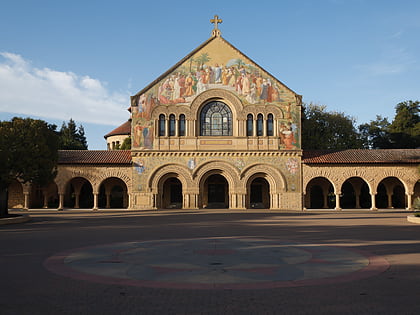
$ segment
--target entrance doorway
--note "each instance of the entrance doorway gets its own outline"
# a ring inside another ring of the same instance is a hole
[[[228,184],[226,179],[222,175],[216,174],[208,177],[205,183],[205,188],[207,191],[207,208],[228,208]]]
[[[260,178],[255,178],[252,182],[250,186],[250,208],[269,209],[270,207],[269,184],[265,178],[259,177]]]
[[[182,188],[182,184],[180,180],[177,178],[173,177],[166,180],[163,187],[164,194],[163,195],[163,202],[164,208],[179,209],[181,209],[183,204]]]

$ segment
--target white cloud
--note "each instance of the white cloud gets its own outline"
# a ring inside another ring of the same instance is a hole
[[[87,76],[81,76],[71,72],[64,72],[46,68],[40,69],[35,67],[19,55],[8,52],[0,52],[0,78],[0,111],[62,120],[66,121],[71,117],[78,122],[84,122],[101,124],[118,125],[125,121],[128,117],[126,110],[129,105],[129,94],[127,93],[109,91],[101,81]]]

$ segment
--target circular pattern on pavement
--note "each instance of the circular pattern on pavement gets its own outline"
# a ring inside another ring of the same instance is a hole
[[[355,280],[373,276],[386,270],[389,265],[386,260],[368,253],[349,248],[312,244],[297,243],[258,238],[210,238],[163,240],[115,243],[78,249],[60,253],[47,259],[44,264],[47,269],[58,274],[78,279],[102,283],[130,285],[146,287],[188,289],[255,289],[327,284]]]

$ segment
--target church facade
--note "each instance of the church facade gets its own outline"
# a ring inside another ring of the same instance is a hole
[[[303,151],[301,145],[301,113],[302,97],[282,83],[223,38],[218,27],[219,20],[217,16],[211,21],[215,24],[211,37],[174,66],[132,97],[130,107],[131,119],[106,136],[109,150],[120,143],[127,132],[131,134],[132,147],[130,151],[111,150],[103,151],[61,151],[57,178],[49,187],[39,188],[14,183],[10,188],[9,206],[27,208],[31,206],[85,208],[169,209],[173,208],[192,209],[210,208],[303,210],[313,208],[368,208],[399,208],[412,209],[414,199],[420,195],[419,172],[420,150],[350,150],[338,152]]]

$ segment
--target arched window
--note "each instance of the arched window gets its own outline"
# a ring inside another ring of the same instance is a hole
[[[232,136],[232,113],[230,109],[227,105],[222,102],[218,101],[212,101],[205,105],[202,110],[200,116],[200,120],[201,124],[200,133],[201,136]]]
[[[247,117],[247,136],[253,136],[253,119],[254,119],[252,114],[248,114]]]
[[[263,116],[262,114],[258,114],[257,117],[257,136],[263,136]]]
[[[181,136],[185,136],[185,116],[186,115],[182,114],[179,116],[178,135]]]
[[[267,136],[273,136],[274,133],[273,128],[273,114],[268,114],[267,119]]]
[[[159,136],[165,136],[165,128],[166,130],[165,125],[166,121],[165,120],[165,115],[163,114],[162,113],[159,117]]]
[[[175,115],[173,114],[172,113],[169,117],[169,136],[175,136]]]

